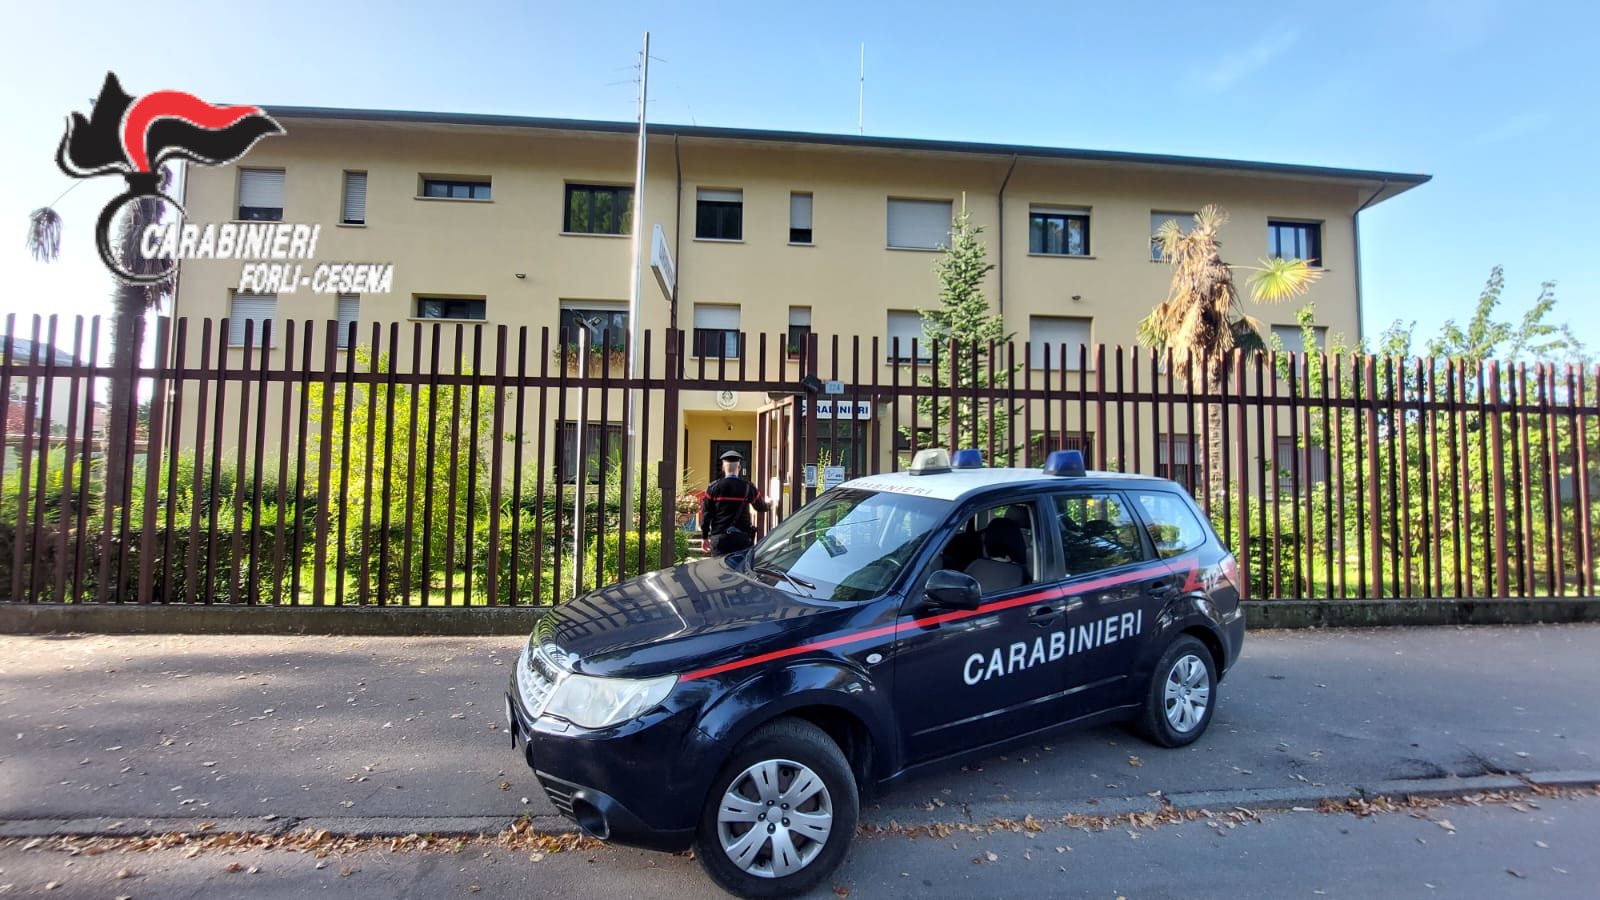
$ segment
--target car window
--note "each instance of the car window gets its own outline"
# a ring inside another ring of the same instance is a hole
[[[1060,529],[1066,574],[1071,577],[1139,561],[1144,558],[1143,546],[1138,537],[1135,524],[1119,495],[1111,493],[1060,494],[1053,498]]]
[[[1038,555],[1034,541],[1036,518],[1035,505],[1030,502],[1014,502],[980,509],[967,519],[945,545],[936,559],[939,567],[972,575],[979,583],[981,594],[987,596],[1032,583],[1036,579]]]
[[[775,570],[786,576],[777,582],[813,598],[850,602],[868,599],[883,592],[915,554],[926,537],[949,513],[951,502],[911,495],[840,488],[829,492],[782,523],[753,550],[746,564],[753,570]]]
[[[1199,547],[1206,541],[1206,530],[1190,506],[1177,496],[1164,492],[1137,492],[1135,495],[1148,532],[1160,557],[1169,558]]]

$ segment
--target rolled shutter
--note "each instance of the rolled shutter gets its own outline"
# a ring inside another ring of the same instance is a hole
[[[342,224],[365,224],[367,172],[345,172],[345,178],[342,217]]]

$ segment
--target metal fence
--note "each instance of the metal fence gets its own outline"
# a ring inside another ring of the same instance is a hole
[[[807,465],[839,464],[852,476],[898,469],[922,446],[979,446],[993,464],[1038,466],[1051,448],[1083,448],[1093,468],[1163,475],[1188,485],[1239,558],[1252,597],[1526,597],[1594,594],[1596,372],[1560,366],[1276,353],[1198,360],[1124,347],[886,344],[877,338],[739,334],[701,342],[680,331],[642,335],[635,375],[628,376],[626,340],[600,340],[598,353],[547,329],[454,322],[370,324],[156,320],[142,365],[97,366],[101,322],[11,318],[0,341],[0,392],[8,399],[0,443],[0,601],[430,605],[546,603],[681,559],[698,539],[684,529],[693,505],[681,490],[683,415],[722,400],[756,418],[755,477],[780,489],[764,528],[824,489]],[[141,403],[124,414],[128,439],[110,447],[102,403],[113,379],[131,379]],[[620,423],[631,400],[642,452],[624,460]],[[123,497],[106,496],[107,472],[125,472]]]

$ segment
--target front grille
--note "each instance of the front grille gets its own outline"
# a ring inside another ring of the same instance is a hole
[[[517,668],[517,681],[524,705],[534,719],[543,714],[556,685],[564,673],[552,657],[558,650],[542,645],[530,652],[526,648]]]

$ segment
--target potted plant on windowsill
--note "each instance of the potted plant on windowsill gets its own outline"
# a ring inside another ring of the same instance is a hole
[[[597,342],[589,344],[588,349],[587,365],[580,369],[579,360],[582,350],[579,342],[569,342],[563,345],[558,344],[554,351],[556,361],[564,366],[568,375],[586,374],[590,376],[598,376],[604,371],[615,377],[625,377],[627,373],[627,357],[623,347],[619,344],[607,346]]]

